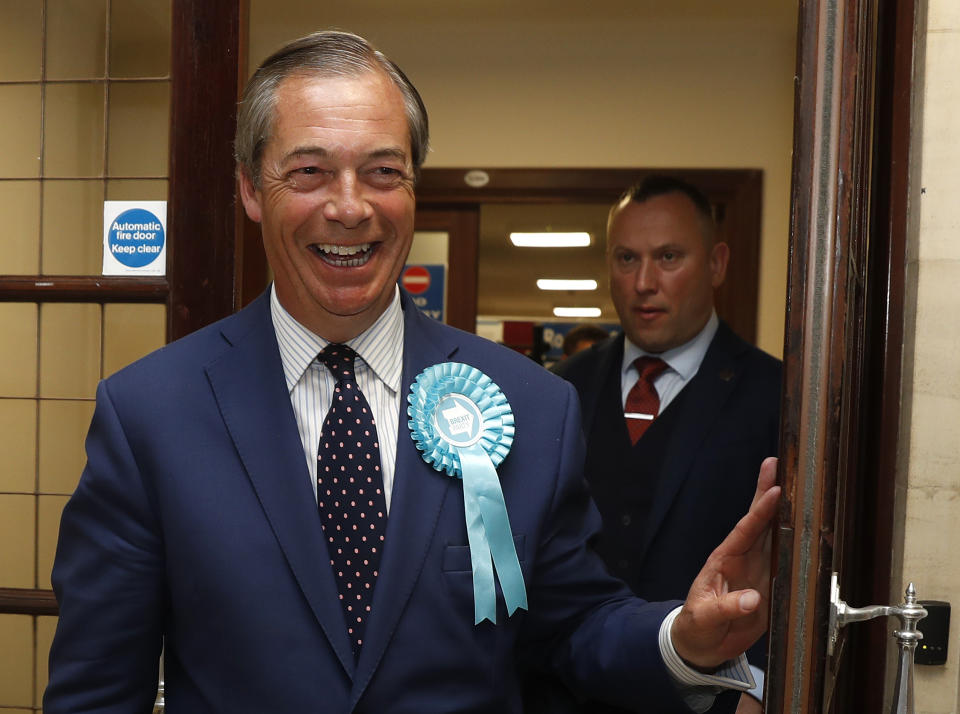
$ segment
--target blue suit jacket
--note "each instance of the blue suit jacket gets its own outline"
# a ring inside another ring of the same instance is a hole
[[[605,697],[640,710],[652,703],[682,711],[659,655],[655,634],[670,604],[647,604],[632,598],[585,546],[599,522],[583,482],[579,411],[574,389],[520,355],[423,317],[405,298],[403,402],[413,379],[425,367],[445,361],[468,362],[489,375],[502,389],[516,414],[516,440],[499,473],[528,590],[530,610],[507,618],[499,595],[498,624],[473,625],[472,585],[460,483],[424,464],[401,418],[395,478],[382,565],[363,648],[354,662],[283,374],[266,294],[243,311],[155,352],[101,383],[87,445],[88,462],[77,490],[64,511],[53,581],[62,613],[50,658],[50,680],[44,701],[45,714],[89,712],[149,712],[155,692],[158,656],[165,641],[166,708],[170,714],[296,712],[520,712],[518,673],[521,665],[551,669],[590,697]]]

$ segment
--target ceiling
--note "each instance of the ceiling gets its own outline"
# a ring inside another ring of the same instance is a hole
[[[481,210],[478,280],[478,316],[482,318],[555,320],[552,310],[556,306],[594,306],[603,309],[601,320],[617,322],[607,286],[604,254],[606,219],[609,206],[602,204],[484,204]],[[549,230],[585,230],[591,234],[591,246],[581,248],[520,248],[513,246],[509,239],[510,231],[545,231]],[[595,291],[541,291],[536,286],[537,278],[574,279],[594,278],[600,287]]]

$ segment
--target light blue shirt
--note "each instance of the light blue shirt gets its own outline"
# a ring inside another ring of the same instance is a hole
[[[621,377],[622,405],[626,404],[627,395],[640,376],[633,362],[641,356],[656,356],[665,361],[669,368],[655,378],[653,384],[660,398],[660,412],[664,411],[669,404],[686,385],[696,375],[719,326],[717,314],[713,311],[705,326],[693,339],[682,345],[658,354],[648,353],[625,337]]]

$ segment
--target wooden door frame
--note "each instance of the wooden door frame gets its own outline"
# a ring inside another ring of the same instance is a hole
[[[420,231],[445,231],[448,235],[448,273],[446,291],[445,323],[469,332],[474,332],[476,328],[478,290],[479,210],[479,206],[455,204],[436,209],[418,205],[415,218],[415,230]]]
[[[830,573],[840,570],[842,597],[853,605],[884,604],[890,599],[896,451],[900,420],[901,362],[905,291],[906,215],[909,192],[910,130],[916,0],[800,0],[789,287],[786,323],[780,478],[785,490],[778,527],[766,712],[821,712],[835,676],[840,674],[833,700],[840,712],[882,711],[887,637],[883,622],[845,630],[845,656],[836,671],[826,657]],[[878,442],[882,447],[873,453],[867,446]]]
[[[168,338],[172,341],[233,312],[241,306],[245,240],[242,205],[235,198],[233,146],[238,98],[246,79],[248,0],[172,0],[171,113],[168,224],[170,237],[168,261]]]

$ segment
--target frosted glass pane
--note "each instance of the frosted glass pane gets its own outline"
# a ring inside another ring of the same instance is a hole
[[[106,51],[106,14],[107,0],[47,0],[47,79],[88,79],[105,77]]]
[[[100,275],[102,270],[102,227],[104,186],[102,181],[79,181],[49,181],[45,183],[43,202],[43,246],[42,273],[46,275]]]
[[[99,83],[46,84],[45,122],[44,175],[52,177],[81,177],[102,176],[104,167],[104,85]]]
[[[19,275],[36,275],[39,271],[40,225],[40,180],[30,181],[0,181],[0,226],[4,226],[0,233],[0,274]]]
[[[143,176],[168,176],[168,155],[170,88],[168,82],[141,83],[111,84],[109,104],[109,138],[108,172],[110,176],[138,177]]]
[[[121,2],[113,2],[111,8],[110,77],[156,77],[169,75],[171,35],[171,0],[125,0]]]
[[[37,81],[41,78],[42,16],[42,3],[37,0],[0,0],[0,77],[0,81]]]

